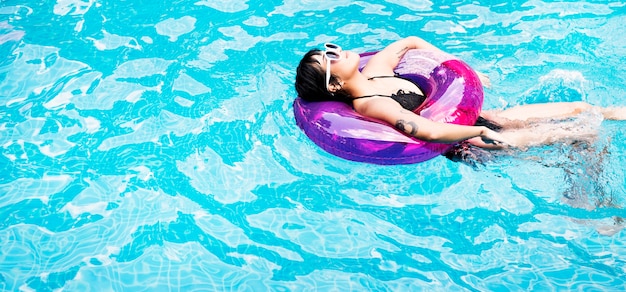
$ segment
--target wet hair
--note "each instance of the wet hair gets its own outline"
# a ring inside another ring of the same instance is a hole
[[[485,164],[495,158],[494,152],[472,145],[468,142],[464,141],[456,145],[451,149],[445,153],[443,155],[450,160],[456,162],[460,162],[470,166],[476,169],[480,166]],[[484,126],[499,133],[503,128],[502,126],[492,121],[479,116],[474,126]]]
[[[495,122],[488,119],[484,118],[481,116],[479,116],[475,124],[475,126],[484,126],[494,131],[499,132],[504,128],[499,124]]]
[[[326,87],[326,71],[322,69],[321,65],[318,60],[313,57],[317,55],[320,55],[322,51],[318,49],[312,49],[304,55],[296,70],[295,87],[299,97],[307,101],[336,101],[351,102],[351,98],[344,91],[340,90],[333,93],[329,92]],[[338,82],[337,77],[331,74],[330,80],[330,84],[337,84]]]

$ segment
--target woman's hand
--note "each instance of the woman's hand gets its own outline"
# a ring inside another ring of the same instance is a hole
[[[485,148],[499,149],[511,146],[514,146],[512,142],[503,135],[499,133],[485,127],[485,128],[479,137],[484,144],[485,145],[475,145]]]
[[[475,71],[479,78],[479,79],[484,87],[487,88],[491,88],[491,82],[489,77],[485,74],[481,72],[477,71]]]
[[[484,127],[480,136],[468,139],[467,142],[473,145],[481,148],[490,149],[501,149],[509,147],[514,146],[511,141],[499,133]]]
[[[370,58],[370,59],[363,69],[362,73],[369,76],[384,75],[394,75],[394,69],[408,50],[415,49],[425,49],[435,51],[442,51],[423,39],[415,36],[410,36],[396,41],[390,44]]]

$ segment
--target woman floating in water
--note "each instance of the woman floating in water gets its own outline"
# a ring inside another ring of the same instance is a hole
[[[500,149],[509,146],[521,148],[553,143],[560,141],[589,139],[595,135],[597,128],[574,119],[582,115],[588,115],[594,118],[584,120],[594,121],[597,126],[603,119],[626,120],[626,108],[604,108],[593,106],[584,102],[563,102],[522,105],[504,110],[483,111],[475,126],[467,126],[434,122],[414,113],[425,99],[421,89],[417,85],[394,74],[394,69],[407,51],[411,49],[441,50],[420,38],[413,36],[394,42],[370,58],[362,70],[359,70],[360,55],[350,51],[342,51],[339,46],[327,43],[324,51],[314,49],[305,54],[297,69],[295,88],[301,98],[308,101],[341,101],[351,104],[355,111],[364,116],[387,122],[407,134],[423,141],[446,143],[464,142],[464,147],[471,145],[491,149]],[[462,147],[457,147],[445,155],[454,160],[454,155],[462,155]],[[489,87],[491,82],[483,73],[477,73],[483,85]]]

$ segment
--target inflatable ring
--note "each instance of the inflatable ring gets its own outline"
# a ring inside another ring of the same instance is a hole
[[[330,101],[320,102],[307,102],[298,97],[293,104],[295,119],[298,125],[313,142],[331,154],[350,160],[384,165],[417,163],[431,159],[449,150],[455,145],[425,142],[409,136],[384,122],[360,115],[347,103]],[[481,111],[483,100],[483,92],[482,85],[477,75],[465,62],[445,53],[423,50],[409,50],[394,70],[398,74],[413,81],[426,94],[426,101],[414,112],[433,121],[463,125],[474,125]],[[360,66],[361,70],[375,52],[361,54]]]

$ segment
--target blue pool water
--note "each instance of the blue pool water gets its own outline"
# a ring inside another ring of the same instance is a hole
[[[295,125],[292,112],[294,69],[302,55],[310,48],[330,40],[358,52],[377,49],[404,36],[418,35],[462,59],[490,76],[494,87],[486,91],[485,109],[495,109],[532,102],[584,100],[600,106],[626,105],[626,25],[624,2],[499,1],[488,5],[466,0],[439,4],[429,1],[247,1],[243,0],[119,1],[72,0],[0,1],[0,290],[13,291],[161,291],[166,290],[309,291],[521,291],[623,291],[626,286],[625,184],[625,124],[605,121],[594,143],[545,146],[513,155],[500,155],[478,168],[438,158],[416,165],[380,166],[345,161],[319,150]]]

